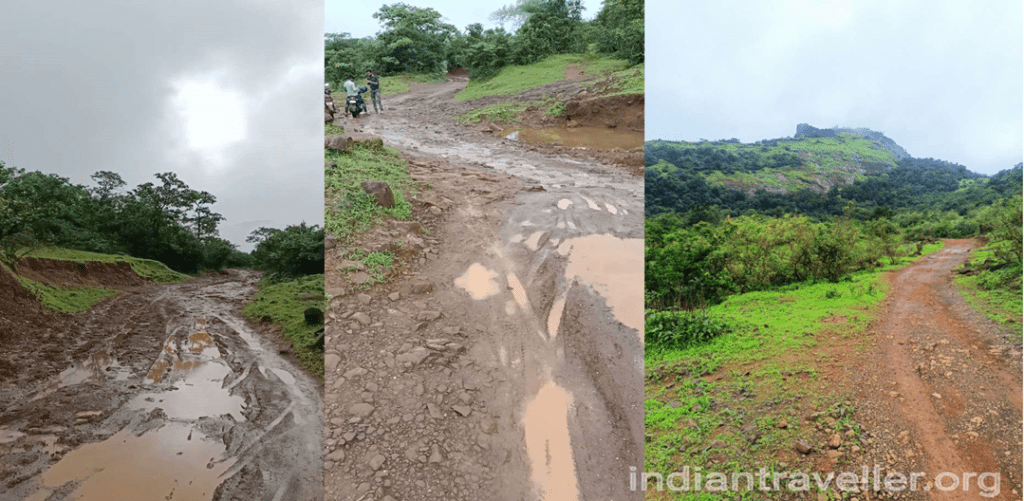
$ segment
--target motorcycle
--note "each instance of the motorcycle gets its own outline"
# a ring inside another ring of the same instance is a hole
[[[346,102],[345,111],[353,117],[351,118],[357,118],[359,114],[367,111],[366,104],[361,95],[369,90],[367,87],[363,86],[357,89],[358,93],[356,96],[346,96]]]

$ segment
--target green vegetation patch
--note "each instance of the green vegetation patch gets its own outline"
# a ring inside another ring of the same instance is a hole
[[[455,100],[460,102],[495,95],[513,95],[528,89],[564,80],[567,65],[581,61],[581,56],[571,54],[551,56],[539,62],[523,66],[509,66],[504,68],[492,78],[482,82],[470,81],[465,88],[455,96]]]
[[[332,123],[326,123],[324,132],[325,136],[330,135],[334,135],[345,134],[344,129],[339,126]]]
[[[292,344],[295,355],[310,372],[323,378],[324,373],[324,352],[308,346],[315,340],[317,333],[324,325],[310,325],[305,322],[304,312],[307,308],[314,307],[324,309],[324,301],[318,298],[324,295],[324,274],[307,276],[299,279],[275,283],[260,282],[259,289],[252,302],[244,306],[243,313],[250,320],[255,322],[268,321],[281,327],[281,334]],[[312,296],[318,299],[304,300],[296,299],[303,294]]]
[[[417,84],[441,82],[445,81],[447,75],[441,74],[405,74],[385,77],[380,77],[381,85],[381,95],[385,96],[405,93],[411,91],[411,86]]]
[[[984,314],[993,321],[1006,325],[1014,325],[1020,322],[1023,307],[1022,300],[1020,268],[1007,267],[1001,270],[985,270],[976,275],[957,275],[954,280],[957,289],[972,308]],[[976,249],[971,253],[970,264],[971,268],[978,268],[987,260],[991,260],[995,254],[992,250],[984,249]],[[1013,274],[1018,285],[1015,289],[1001,286],[1007,281],[1003,274]],[[1021,342],[1021,331],[1017,329],[1016,342]]]
[[[20,275],[14,274],[23,287],[32,292],[46,308],[72,314],[79,313],[89,310],[92,306],[104,299],[118,294],[117,290],[97,288],[62,288],[31,280]],[[5,268],[2,272],[9,272]]]
[[[610,72],[607,77],[593,86],[593,89],[599,93],[602,97],[609,97],[621,95],[644,94],[645,90],[644,68],[644,64],[640,64],[635,66]],[[616,60],[609,60],[615,63],[621,63],[624,61]],[[619,66],[618,64],[609,64],[609,68]],[[589,65],[584,73],[589,73]]]
[[[564,80],[566,69],[569,64],[581,64],[584,75],[608,77],[599,86],[606,90],[599,92],[603,95],[638,94],[644,93],[644,65],[629,67],[627,61],[604,57],[586,56],[579,54],[563,54],[549,57],[539,62],[523,66],[509,66],[502,69],[497,75],[485,81],[470,81],[466,88],[456,94],[456,101],[466,101],[494,95],[513,95],[529,89]]]
[[[515,124],[521,122],[521,117],[527,108],[531,106],[532,102],[507,102],[490,105],[472,111],[455,117],[455,120],[464,123],[478,123],[483,120],[487,120],[507,125]]]
[[[363,141],[344,151],[325,150],[326,161],[335,163],[335,167],[327,168],[325,174],[325,228],[335,235],[341,245],[351,244],[356,236],[390,217],[403,220],[411,218],[411,204],[407,201],[416,189],[416,183],[409,177],[408,164],[396,149],[383,146],[379,141]],[[374,198],[363,190],[361,183],[367,180],[379,180],[387,182],[392,191],[396,204],[394,208],[384,208],[377,204]]]
[[[112,263],[121,262],[128,262],[135,273],[156,283],[172,283],[183,282],[189,279],[189,275],[183,274],[172,270],[162,263],[158,261],[133,257],[124,255],[115,255],[52,247],[47,247],[34,250],[28,253],[25,257],[30,257],[78,262],[87,262],[91,261]]]

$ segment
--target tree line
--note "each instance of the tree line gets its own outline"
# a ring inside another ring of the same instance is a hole
[[[401,3],[383,6],[373,16],[384,28],[374,37],[356,39],[343,32],[325,34],[325,79],[339,86],[347,77],[361,75],[371,68],[381,75],[439,73],[462,67],[469,69],[474,80],[486,80],[506,66],[530,64],[551,55],[586,52],[591,46],[595,52],[639,64],[644,61],[644,0],[604,0],[601,10],[592,21],[582,21],[583,8],[580,0],[518,0],[516,4],[505,7],[492,14],[492,19],[517,26],[512,32],[501,27],[485,30],[480,23],[471,24],[463,30],[442,21],[442,14],[431,8],[421,8]]]
[[[220,237],[218,226],[225,218],[211,209],[217,198],[208,192],[191,188],[173,172],[154,174],[158,182],[147,182],[127,191],[127,184],[116,172],[100,171],[90,176],[95,184],[91,186],[75,184],[65,177],[6,166],[0,160],[0,255],[8,266],[15,268],[20,257],[33,248],[45,245],[110,254],[121,254],[160,261],[172,269],[184,273],[194,273],[204,270],[218,270],[228,267],[247,267],[266,270],[279,276],[323,273],[323,230],[315,226],[298,225],[279,230],[260,228],[249,237],[258,247],[251,253],[241,252],[230,242]]]

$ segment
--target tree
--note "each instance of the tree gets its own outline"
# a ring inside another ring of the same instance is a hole
[[[522,3],[520,8],[524,11],[527,17],[516,33],[512,49],[513,62],[517,64],[530,64],[550,55],[578,52],[582,52],[585,47],[580,31],[582,24],[582,14],[583,8],[580,0],[541,0]]]
[[[380,45],[377,60],[378,69],[385,73],[432,73],[445,70],[448,56],[448,44],[459,32],[453,25],[441,22],[442,15],[432,8],[420,8],[401,3],[383,6],[372,16],[380,21],[384,28],[377,38]]]
[[[288,226],[283,230],[262,227],[252,232],[246,240],[258,243],[252,253],[256,268],[265,271],[268,279],[274,281],[292,279],[308,275],[322,274],[324,270],[324,230],[317,225],[307,226],[304,222],[299,225]]]

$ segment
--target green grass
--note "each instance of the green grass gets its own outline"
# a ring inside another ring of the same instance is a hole
[[[513,95],[525,90],[564,80],[566,68],[570,64],[581,64],[584,75],[591,76],[607,76],[608,80],[605,85],[609,90],[601,93],[608,95],[631,94],[640,94],[644,92],[643,76],[644,72],[643,65],[628,67],[628,62],[604,57],[587,56],[579,54],[552,55],[541,61],[529,65],[505,67],[495,76],[485,81],[470,81],[466,87],[455,96],[456,101],[464,101],[499,95]]]
[[[464,123],[478,123],[483,120],[487,120],[500,123],[506,125],[512,125],[520,122],[522,114],[533,102],[506,102],[491,105],[481,108],[472,111],[455,117],[455,120]]]
[[[414,74],[405,74],[385,77],[381,77],[381,95],[385,96],[405,93],[410,91],[412,85],[427,83],[442,82],[446,79],[446,75],[442,74],[432,74],[428,75]]]
[[[707,472],[757,471],[762,466],[771,471],[794,471],[812,468],[816,459],[793,452],[794,439],[806,439],[814,443],[836,432],[858,436],[863,432],[851,416],[857,411],[849,402],[854,395],[821,379],[820,369],[838,349],[862,350],[870,347],[870,336],[863,331],[874,316],[877,305],[885,298],[888,289],[880,271],[897,269],[921,257],[902,257],[896,265],[855,273],[839,283],[796,284],[772,290],[730,296],[723,303],[708,308],[707,314],[727,320],[731,330],[702,344],[671,350],[651,350],[645,353],[645,471],[669,474],[684,465],[700,466]],[[713,493],[699,499],[746,500],[763,499],[762,492],[742,490],[738,492]],[[801,423],[810,413],[831,412],[834,424],[819,419],[823,431],[813,431]],[[692,491],[676,498],[665,491],[653,499],[698,499]],[[923,247],[924,255],[941,249],[941,243]],[[754,429],[760,438],[751,443],[746,430]],[[853,467],[841,461],[835,468],[843,470]],[[790,425],[780,429],[782,419]]]
[[[323,378],[324,373],[323,352],[306,347],[315,340],[315,334],[323,325],[307,325],[304,318],[304,311],[310,307],[324,308],[324,301],[319,299],[302,301],[295,298],[301,294],[324,295],[324,274],[307,276],[296,280],[274,283],[260,282],[259,289],[252,302],[244,307],[243,314],[253,322],[268,321],[280,326],[282,335],[291,342],[295,355],[310,372]]]
[[[106,254],[75,250],[52,247],[47,247],[34,250],[25,256],[30,257],[79,262],[87,262],[91,261],[112,263],[121,262],[127,262],[136,274],[157,283],[175,283],[189,280],[189,276],[172,270],[162,263],[154,260],[131,257],[132,256]]]
[[[80,313],[89,310],[93,305],[106,298],[114,296],[120,292],[116,290],[97,288],[62,288],[35,281],[19,275],[13,274],[22,286],[34,294],[45,308],[72,314]],[[0,273],[11,273],[5,266]]]
[[[1015,325],[1020,322],[1021,314],[1023,307],[1021,289],[1013,290],[1001,287],[993,287],[986,282],[986,273],[990,273],[982,270],[981,274],[971,276],[963,275],[958,275],[953,279],[956,288],[971,307],[997,323],[1004,325]],[[976,249],[971,253],[970,262],[972,267],[976,267],[982,264],[986,259],[995,257],[993,251],[985,249]],[[1016,333],[1016,342],[1021,342],[1022,334],[1018,327]]]
[[[416,188],[416,184],[409,176],[407,163],[396,150],[374,142],[357,142],[348,150],[340,152],[325,150],[326,160],[336,162],[336,167],[325,170],[325,228],[334,235],[342,246],[352,244],[356,236],[390,217],[402,220],[411,218],[411,204],[407,201]],[[380,180],[389,183],[397,206],[387,209],[379,206],[372,197],[364,192],[360,184],[366,180]]]
[[[332,123],[326,123],[324,132],[325,136],[332,135],[345,134],[344,129]]]
[[[645,73],[644,64],[634,66],[609,73],[605,79],[594,85],[594,89],[603,97],[610,97],[620,95],[644,94],[645,90],[644,77]],[[624,61],[616,60],[608,60],[617,63],[624,63]],[[615,67],[620,65],[614,64],[609,64],[608,67]],[[590,72],[585,70],[585,74]]]
[[[523,66],[509,66],[504,68],[494,77],[482,82],[470,81],[466,87],[455,96],[456,101],[466,101],[494,95],[513,95],[525,90],[543,85],[560,81],[565,79],[565,71],[568,64],[580,62],[582,57],[578,54],[553,55],[539,62]]]

